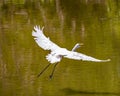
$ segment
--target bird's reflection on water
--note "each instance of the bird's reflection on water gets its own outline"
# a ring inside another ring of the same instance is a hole
[[[81,94],[85,95],[86,93],[87,96],[92,95],[98,95],[107,96],[105,95],[110,96],[120,96],[120,93],[108,92],[101,92],[87,91],[83,91],[75,90],[71,88],[65,88],[60,90],[62,91],[67,95],[74,95],[79,94],[83,95]]]

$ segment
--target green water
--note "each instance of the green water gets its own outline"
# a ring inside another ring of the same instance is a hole
[[[1,0],[0,3],[0,96],[119,96],[120,94],[120,32],[120,2],[117,0]],[[60,46],[71,50],[76,43],[84,43],[77,51],[96,58],[101,59],[106,59],[110,58],[112,60],[109,62],[103,63],[87,62],[72,60],[64,58],[56,68],[54,76],[52,80],[49,79],[49,76],[52,70],[53,66],[52,64],[47,71],[39,78],[36,77],[42,69],[49,63],[44,56],[48,54],[48,51],[45,51],[38,46],[31,35],[33,28],[36,25],[44,26],[44,32],[46,36],[50,37],[51,40]]]

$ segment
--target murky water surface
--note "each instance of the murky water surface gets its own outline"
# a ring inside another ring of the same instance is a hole
[[[120,2],[117,0],[55,0],[1,0],[0,3],[0,96],[119,96],[120,94]],[[36,77],[42,69],[49,63],[45,58],[49,51],[45,51],[38,46],[31,35],[32,29],[36,25],[44,26],[44,32],[46,36],[50,37],[51,40],[60,46],[71,50],[76,43],[84,43],[77,51],[85,54],[91,56],[101,59],[106,59],[110,58],[112,61],[104,63],[87,62],[72,60],[63,58],[57,67],[55,71],[54,77],[50,81],[49,76],[53,68],[52,64],[47,71],[39,78]]]

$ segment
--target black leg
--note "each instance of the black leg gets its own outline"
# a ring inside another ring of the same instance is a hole
[[[37,76],[37,77],[41,76],[41,75],[51,64],[50,63],[40,72]]]
[[[58,64],[59,63],[56,63],[53,68],[52,72],[49,77],[51,78],[49,79],[52,79],[55,69]]]

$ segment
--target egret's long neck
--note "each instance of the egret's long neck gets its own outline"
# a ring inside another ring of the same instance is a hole
[[[80,45],[78,42],[73,48],[72,51],[76,51],[76,48],[77,50],[80,46]]]

